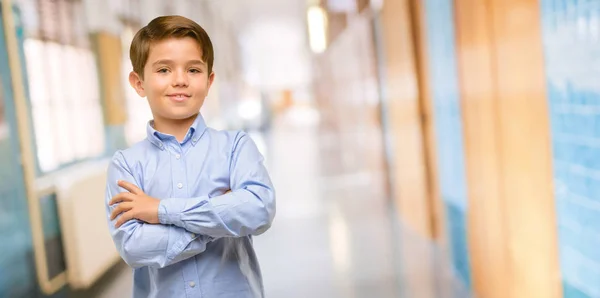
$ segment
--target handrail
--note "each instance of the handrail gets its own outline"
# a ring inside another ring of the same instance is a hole
[[[65,270],[50,280],[48,270],[47,257],[43,229],[40,202],[36,188],[34,156],[32,150],[30,131],[25,93],[16,32],[16,28],[13,13],[11,0],[0,0],[2,4],[2,16],[4,23],[7,50],[13,90],[20,147],[25,187],[29,210],[29,215],[32,233],[34,255],[38,281],[41,291],[47,295],[53,294],[67,284],[67,274]]]

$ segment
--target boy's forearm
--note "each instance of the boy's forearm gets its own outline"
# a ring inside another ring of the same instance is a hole
[[[159,220],[162,224],[178,226],[190,232],[217,238],[224,237],[242,237],[250,235],[258,235],[269,229],[275,213],[274,202],[275,198],[274,191],[269,187],[253,185],[216,197],[210,198],[206,196],[194,198],[172,198],[161,201],[159,208]]]
[[[207,244],[214,239],[204,235],[197,235],[190,233],[179,227],[156,224],[148,224],[135,220],[131,220],[124,224],[121,228],[112,230],[111,234],[119,252],[124,261],[133,268],[138,268],[146,266],[162,268],[194,256],[205,251]]]

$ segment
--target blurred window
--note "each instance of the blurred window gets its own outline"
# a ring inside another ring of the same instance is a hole
[[[81,1],[67,0],[39,1],[21,0],[21,6],[25,28],[24,54],[26,62],[33,128],[34,132],[38,165],[43,174],[75,162],[104,155],[105,135],[103,116],[95,57],[91,47],[84,20],[84,10]]]

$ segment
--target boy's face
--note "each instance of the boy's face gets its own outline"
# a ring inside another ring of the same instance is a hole
[[[196,115],[202,106],[214,78],[214,73],[208,74],[207,64],[202,59],[202,52],[200,47],[194,39],[186,37],[184,38],[170,38],[153,43],[145,66],[143,80],[136,72],[131,72],[129,79],[132,86],[141,97],[147,97],[155,121],[184,120]]]

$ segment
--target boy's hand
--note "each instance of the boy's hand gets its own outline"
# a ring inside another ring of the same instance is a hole
[[[129,191],[130,192],[123,192],[115,195],[109,203],[111,206],[115,204],[120,203],[113,211],[111,214],[111,221],[123,212],[123,214],[116,223],[114,227],[118,228],[126,222],[132,219],[138,219],[151,224],[159,224],[158,211],[160,200],[146,195],[141,189],[131,183],[121,180],[117,182],[119,186]]]

